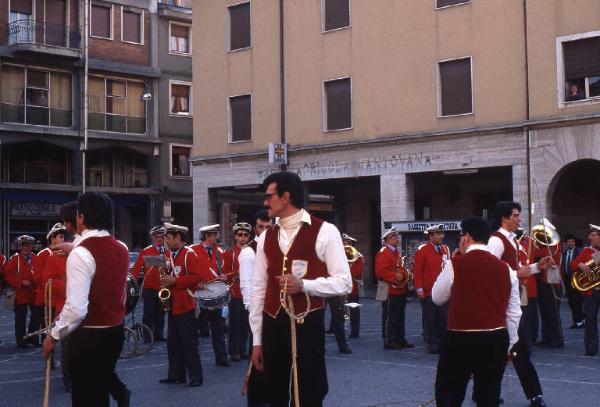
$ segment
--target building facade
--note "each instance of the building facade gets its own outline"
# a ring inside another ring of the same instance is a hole
[[[448,241],[452,247],[458,239],[457,220],[473,214],[491,218],[496,200],[513,199],[522,203],[525,223],[538,223],[543,215],[555,223],[561,233],[574,233],[584,239],[587,224],[600,218],[598,183],[591,175],[600,170],[600,22],[600,2],[582,0],[575,9],[568,0],[542,0],[493,2],[482,0],[431,0],[375,2],[364,0],[312,0],[296,2],[222,0],[198,2],[194,15],[195,54],[194,71],[196,97],[192,167],[194,187],[194,227],[218,220],[227,225],[262,205],[261,181],[280,166],[268,163],[268,143],[288,143],[288,170],[297,172],[306,184],[308,209],[359,239],[358,249],[369,257],[367,279],[373,281],[372,264],[383,228],[395,224],[403,233],[403,247],[410,252],[423,238],[422,229],[432,222],[446,222],[450,231]]]
[[[1,96],[0,133],[1,170],[0,177],[0,250],[5,253],[13,252],[15,238],[22,233],[31,234],[43,244],[49,227],[56,221],[60,204],[76,199],[83,190],[106,192],[115,202],[114,232],[133,250],[144,247],[149,240],[148,229],[165,218],[172,218],[173,201],[191,201],[191,178],[177,179],[164,174],[170,174],[170,137],[191,137],[191,127],[171,122],[164,122],[161,101],[168,98],[168,89],[161,86],[171,73],[161,71],[161,63],[174,65],[161,51],[169,49],[168,37],[160,38],[164,15],[169,13],[190,20],[191,4],[158,4],[156,0],[89,1],[87,14],[83,0],[1,0],[0,5],[0,92]],[[87,102],[85,107],[85,17],[89,15]]]

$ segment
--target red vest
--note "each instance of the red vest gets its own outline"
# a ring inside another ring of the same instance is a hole
[[[473,250],[463,255],[451,259],[454,270],[454,280],[451,291],[448,315],[448,330],[489,330],[501,327],[506,327],[506,313],[511,291],[510,274],[505,263],[497,258],[492,254],[482,250]]]
[[[517,251],[511,243],[506,236],[504,236],[500,231],[496,231],[492,233],[492,235],[498,237],[502,242],[504,246],[504,250],[502,255],[501,260],[508,264],[513,270],[518,271],[520,262],[519,256]]]
[[[45,286],[47,281],[44,277],[44,272],[46,264],[49,259],[53,254],[51,248],[45,248],[38,253],[34,260],[33,267],[33,273],[35,284],[35,294],[34,305],[39,306],[45,306]]]
[[[242,295],[240,287],[239,274],[239,262],[238,258],[241,251],[242,250],[236,246],[225,251],[223,255],[223,272],[227,277],[228,284],[230,284],[232,298],[242,299]]]
[[[126,283],[129,264],[129,254],[126,247],[111,236],[104,237],[91,237],[82,241],[80,245],[89,251],[94,259],[96,267],[89,294],[88,312],[81,326],[106,326],[110,327],[122,324],[125,316]]]
[[[317,236],[323,223],[320,219],[311,216],[311,224],[303,223],[287,254],[286,268],[285,274],[291,274],[294,260],[307,261],[307,273],[302,279],[310,280],[328,276],[326,264],[319,259],[315,250]],[[268,278],[264,306],[264,311],[275,319],[281,307],[279,281],[275,278],[283,274],[282,266],[284,257],[279,245],[279,226],[275,225],[265,231],[264,252],[267,258],[267,272]],[[292,296],[295,314],[299,314],[305,312],[307,308],[306,297],[305,293],[301,292]],[[324,298],[310,296],[310,312],[324,307]]]

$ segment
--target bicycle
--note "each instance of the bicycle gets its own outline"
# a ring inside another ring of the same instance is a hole
[[[135,323],[135,305],[137,304],[137,300],[133,301],[131,315],[131,326],[124,326],[124,342],[122,351],[120,357],[123,359],[127,359],[136,356],[142,356],[150,352],[153,347],[154,341],[152,330],[146,325],[142,323]]]

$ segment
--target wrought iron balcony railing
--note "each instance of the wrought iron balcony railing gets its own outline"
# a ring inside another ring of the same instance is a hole
[[[178,8],[191,9],[192,7],[192,0],[159,0],[158,2],[159,4]]]
[[[79,28],[44,22],[40,22],[31,20],[19,20],[8,24],[8,45],[29,44],[51,46],[74,49],[79,49],[81,42],[81,34]]]

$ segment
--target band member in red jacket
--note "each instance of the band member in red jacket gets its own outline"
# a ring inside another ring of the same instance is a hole
[[[211,281],[217,280],[224,281],[227,279],[222,272],[223,251],[217,243],[219,236],[219,231],[220,225],[216,224],[199,228],[201,242],[190,246],[199,258],[208,263],[209,270],[212,277]],[[212,310],[202,310],[199,321],[202,330],[207,322],[210,326],[211,339],[214,352],[216,365],[226,367],[230,365],[228,361],[225,339],[225,320],[222,315],[222,309],[216,309]]]
[[[209,278],[207,272],[208,266],[205,259],[197,257],[195,253],[185,244],[188,227],[166,223],[165,228],[165,243],[172,254],[167,274],[160,279],[161,287],[168,287],[171,292],[170,302],[167,345],[169,366],[167,378],[159,380],[163,383],[186,383],[186,372],[189,379],[188,386],[193,387],[201,386],[203,379],[203,373],[198,348],[198,339],[196,334],[195,321],[196,302],[192,294],[198,285]]]
[[[450,258],[450,251],[448,247],[442,243],[445,236],[444,227],[443,223],[429,227],[425,231],[428,237],[428,242],[420,246],[416,252],[414,259],[414,286],[417,297],[421,300],[423,331],[425,343],[429,353],[438,354],[442,339],[446,331],[448,308],[447,302],[437,306],[432,300],[431,291],[434,283],[442,270],[442,265],[444,261]]]
[[[401,266],[401,254],[398,245],[398,236],[395,228],[391,228],[382,235],[383,246],[376,256],[375,263],[375,270],[378,280],[388,285],[387,292],[387,298],[382,304],[382,308],[383,312],[382,316],[384,328],[384,349],[394,349],[411,348],[415,346],[408,342],[405,337],[405,310],[407,293],[408,273],[405,268]]]
[[[4,277],[4,268],[6,261],[6,259],[4,255],[0,254],[0,293],[2,293],[4,289],[5,282]],[[1,344],[1,340],[0,342]]]
[[[592,289],[582,292],[585,317],[585,335],[584,339],[585,351],[586,356],[593,356],[597,354],[598,350],[598,314],[600,299],[600,291]],[[600,264],[600,226],[589,224],[588,240],[591,245],[583,249],[575,259],[570,262],[571,272],[579,271],[590,274],[590,266],[586,264],[591,261],[596,265]]]
[[[143,323],[152,330],[155,341],[164,341],[164,311],[158,295],[160,288],[160,277],[157,267],[147,267],[144,260],[144,256],[162,256],[167,260],[170,256],[170,251],[164,247],[164,241],[165,231],[162,226],[156,226],[151,229],[150,236],[153,244],[145,248],[140,252],[131,272],[137,282],[141,270],[144,269],[144,279],[142,285],[142,296],[144,304],[143,315]]]
[[[365,261],[364,256],[358,252],[358,258],[354,262],[350,264],[350,270],[353,281],[352,293],[347,297],[348,303],[360,303],[359,292],[359,286],[363,285],[362,274]],[[360,307],[350,308],[350,321],[351,329],[350,338],[358,338],[360,331]],[[357,241],[358,240],[344,233],[342,235],[342,240],[345,246],[354,246]]]
[[[30,337],[28,341],[22,338],[27,334],[25,329],[28,309],[30,313],[28,332],[35,332],[35,320],[33,317],[33,305],[35,297],[35,286],[33,272],[33,267],[35,255],[32,251],[35,240],[32,236],[22,235],[17,238],[16,242],[19,251],[9,258],[5,267],[5,279],[15,292],[15,337],[18,348],[26,348],[28,343],[35,346],[39,344],[39,338],[36,336]]]
[[[235,224],[233,229],[235,245],[224,252],[223,257],[223,273],[226,277],[227,281],[230,286],[231,300],[228,306],[229,312],[229,353],[231,361],[239,361],[243,358],[248,359],[248,344],[249,330],[248,313],[244,307],[242,293],[240,287],[239,260],[239,256],[242,249],[248,242],[252,228],[251,225],[245,222]]]

